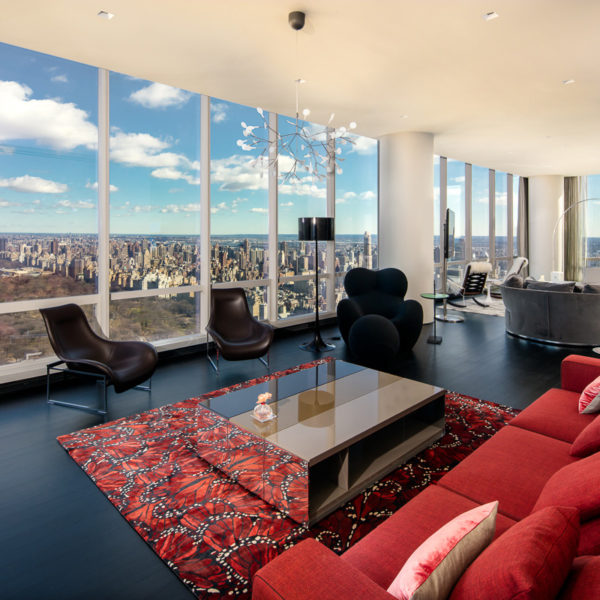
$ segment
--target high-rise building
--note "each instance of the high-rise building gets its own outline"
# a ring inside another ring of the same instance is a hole
[[[372,269],[373,267],[372,246],[371,237],[370,233],[366,232],[364,234],[364,254],[363,259],[364,263],[363,266],[368,269]]]

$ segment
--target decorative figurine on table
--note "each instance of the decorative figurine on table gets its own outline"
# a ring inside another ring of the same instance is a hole
[[[259,395],[256,404],[254,408],[253,413],[254,418],[260,422],[265,422],[275,418],[272,408],[266,402],[272,398],[272,393],[265,392]]]

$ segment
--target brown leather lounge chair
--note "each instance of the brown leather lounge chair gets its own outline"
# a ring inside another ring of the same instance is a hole
[[[210,317],[206,330],[217,346],[216,364],[209,354],[209,342],[207,338],[207,357],[214,369],[218,372],[218,363],[220,353],[225,359],[233,361],[258,358],[268,368],[268,353],[273,340],[274,332],[273,327],[256,319],[250,314],[245,293],[242,288],[229,288],[225,289],[212,289],[211,294],[211,308]],[[263,357],[267,353],[267,362]]]
[[[151,344],[139,341],[112,341],[98,335],[92,330],[82,309],[75,303],[51,308],[39,309],[44,319],[51,346],[60,360],[47,365],[47,402],[103,415],[107,414],[107,387],[113,385],[116,393],[120,393],[134,387],[151,392],[151,384],[142,387],[139,384],[151,378],[157,366],[157,352]],[[94,377],[100,387],[102,408],[96,409],[83,405],[54,400],[50,398],[50,371],[59,371]],[[58,367],[65,362],[66,367]]]

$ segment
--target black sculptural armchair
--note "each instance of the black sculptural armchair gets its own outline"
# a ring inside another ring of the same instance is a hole
[[[390,268],[375,271],[364,268],[354,268],[347,273],[344,280],[344,285],[348,298],[341,300],[337,307],[338,325],[343,338],[351,353],[361,361],[370,364],[385,364],[400,353],[407,352],[414,346],[421,332],[423,321],[423,309],[418,301],[404,299],[408,285],[406,275],[398,269]]]
[[[218,364],[220,355],[229,360],[234,361],[258,358],[268,368],[269,351],[274,337],[274,328],[268,324],[260,322],[251,315],[244,290],[240,288],[228,288],[224,289],[212,289],[211,294],[211,309],[210,316],[206,331],[213,339],[217,347],[216,362],[211,357],[209,351],[209,342],[207,338],[207,357],[215,371],[219,371]],[[263,358],[267,354],[267,361]]]
[[[112,385],[116,393],[121,393],[135,387],[150,392],[151,384],[141,387],[141,383],[151,378],[157,366],[157,352],[151,344],[139,341],[113,341],[97,335],[91,328],[81,307],[74,303],[51,308],[39,309],[43,317],[51,346],[59,360],[47,365],[47,403],[79,409],[96,414],[105,415],[107,411],[107,388]],[[99,387],[101,407],[96,409],[83,405],[50,399],[50,377],[52,370],[95,378]]]

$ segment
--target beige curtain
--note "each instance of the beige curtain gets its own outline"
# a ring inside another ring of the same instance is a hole
[[[584,198],[585,190],[584,181],[579,177],[564,177],[564,208],[565,212],[564,223],[564,279],[568,281],[583,281],[583,260],[584,217],[583,210],[584,206],[581,202]]]

